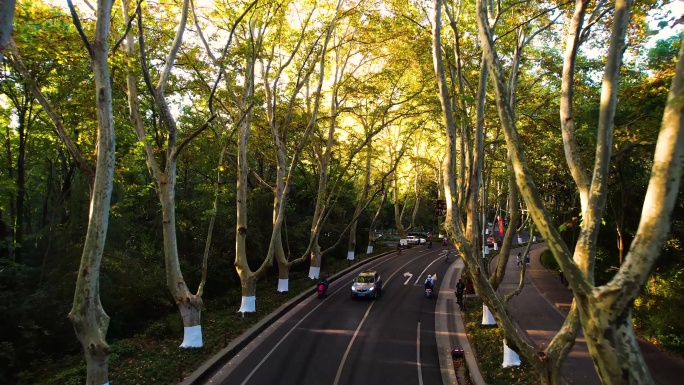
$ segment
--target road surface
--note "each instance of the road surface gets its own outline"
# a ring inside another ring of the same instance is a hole
[[[427,274],[436,275],[438,282],[455,258],[445,261],[441,254],[447,248],[440,246],[416,246],[399,254],[393,253],[369,263],[331,282],[327,297],[321,300],[312,295],[268,328],[215,374],[208,383],[232,385],[285,384],[299,385],[346,384],[441,384],[442,380],[438,358],[435,328],[435,310],[436,298],[428,299],[424,298],[424,282]],[[382,295],[376,300],[351,300],[350,295],[351,280],[362,270],[377,270],[383,279]]]

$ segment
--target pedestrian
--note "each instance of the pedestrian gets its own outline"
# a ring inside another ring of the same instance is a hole
[[[517,255],[516,260],[517,262],[516,267],[520,267],[522,264],[522,256],[520,252]]]
[[[525,260],[527,265],[530,265],[530,255],[529,251],[526,255]]]
[[[464,291],[466,286],[462,279],[459,279],[459,280],[456,286],[456,292],[457,302],[458,304],[462,304]]]

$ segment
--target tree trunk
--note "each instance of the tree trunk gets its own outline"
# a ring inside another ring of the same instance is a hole
[[[408,234],[408,230],[403,226],[402,219],[403,209],[400,209],[398,185],[398,178],[395,170],[393,177],[393,181],[394,189],[393,194],[394,202],[394,210],[395,228],[397,229],[400,240],[401,243],[402,239],[405,243]]]
[[[612,303],[606,301],[595,306],[586,304],[579,306],[582,310],[582,323],[588,349],[594,363],[597,373],[603,384],[652,384],[653,380],[639,348],[633,327],[631,308],[626,308],[623,313],[616,320],[611,322]],[[590,310],[590,306],[595,308]]]
[[[13,26],[12,28],[15,5],[15,0],[0,0],[0,64],[2,64],[4,58],[4,54],[10,37],[12,32]]]
[[[358,218],[365,206],[368,198],[368,193],[370,188],[370,184],[372,160],[372,145],[369,144],[367,150],[365,174],[364,183],[361,195],[357,203],[354,213],[354,218]],[[356,243],[357,233],[356,231],[358,223],[358,219],[354,219],[349,232],[349,238],[347,259],[351,261],[355,260],[355,253],[357,242]]]
[[[107,231],[115,162],[115,138],[112,106],[110,77],[108,63],[108,40],[110,28],[112,2],[108,0],[98,0],[98,15],[95,28],[95,37],[91,45],[91,65],[94,73],[98,124],[98,147],[95,176],[91,195],[89,220],[78,275],[72,308],[68,316],[72,323],[77,337],[84,349],[87,366],[87,374],[86,383],[95,385],[108,384],[108,363],[109,347],[105,339],[110,317],[105,313],[100,301],[99,288],[100,269]]]
[[[247,220],[247,196],[249,168],[247,154],[247,146],[251,130],[251,112],[248,112],[245,118],[242,122],[239,127],[237,150],[237,170],[236,193],[236,252],[235,267],[241,282],[242,292],[242,299],[241,306],[238,312],[245,313],[252,313],[256,311],[255,296],[256,291],[255,278],[248,264],[246,244],[246,238],[248,233]],[[245,89],[244,93],[249,99],[253,94],[253,66],[254,62],[248,59],[245,77]]]
[[[311,279],[317,279],[322,275],[320,270],[322,261],[321,253],[321,249],[318,241],[320,233],[317,233],[314,238],[311,248],[310,255],[310,267],[308,277]]]
[[[373,217],[369,226],[369,230],[367,250],[368,254],[372,253],[373,249],[373,243],[376,239],[375,232],[377,222],[387,197],[387,190],[384,188],[382,197],[377,210]]]
[[[27,137],[27,122],[26,111],[22,109],[19,115],[19,126],[18,128],[19,144],[16,167],[17,171],[16,180],[17,185],[16,206],[16,214],[14,226],[14,243],[13,248],[14,260],[18,263],[22,263],[22,256],[24,221],[25,211],[24,206],[26,195],[26,186],[25,153]]]
[[[276,236],[276,241],[274,253],[274,257],[278,265],[278,281],[277,292],[286,293],[289,291],[289,270],[292,264],[288,261],[283,248],[282,241],[282,235],[280,231]]]
[[[180,267],[177,244],[177,239],[175,221],[175,159],[169,163],[168,171],[172,175],[167,178],[163,176],[158,183],[159,195],[162,211],[164,246],[167,286],[182,316],[184,328],[184,340],[180,347],[186,348],[191,347],[202,347],[201,318],[202,298],[191,294],[184,280]]]

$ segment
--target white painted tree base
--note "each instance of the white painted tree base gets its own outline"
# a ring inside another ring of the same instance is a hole
[[[495,242],[493,245],[493,247],[495,251],[498,250],[498,243]]]
[[[348,251],[347,258],[347,260],[352,261],[355,259],[355,251]]]
[[[309,275],[307,276],[311,279],[318,279],[320,274],[320,267],[316,267],[310,266]]]
[[[277,292],[281,293],[290,291],[289,290],[289,279],[279,279],[278,281]]]
[[[184,327],[184,339],[180,347],[183,348],[199,348],[203,346],[202,337],[201,325],[195,325],[197,326]]]
[[[533,236],[533,240],[531,241],[536,242],[536,236]]]
[[[521,237],[518,237],[518,243],[521,244],[523,243],[523,241]]]
[[[367,254],[369,254],[369,255],[373,253],[373,246],[371,245],[370,244],[367,248]]]
[[[484,250],[485,250],[484,252],[487,256],[490,252],[489,247],[487,246],[485,246]]]
[[[408,244],[408,243],[407,239],[400,239],[400,245],[405,246],[409,245]]]
[[[516,352],[511,349],[504,343],[503,346],[504,347],[503,354],[503,365],[501,365],[505,368],[511,366],[520,366],[521,362],[519,356]]]
[[[255,296],[242,296],[241,306],[239,310],[237,311],[240,313],[252,313],[256,311],[256,309],[255,300],[256,300]]]
[[[496,321],[487,306],[483,304],[483,310],[482,325],[496,325]]]

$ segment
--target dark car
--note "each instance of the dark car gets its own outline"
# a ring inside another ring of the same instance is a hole
[[[360,273],[354,280],[351,289],[351,299],[362,298],[371,298],[376,299],[382,290],[382,279],[377,271],[369,270]]]

